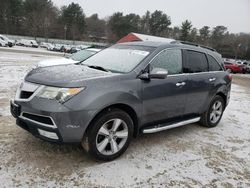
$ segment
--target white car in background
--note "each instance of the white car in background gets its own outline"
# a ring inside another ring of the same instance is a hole
[[[16,45],[20,46],[31,47],[38,48],[39,44],[38,46],[38,43],[34,40],[20,39],[22,40],[17,41]]]
[[[5,41],[0,39],[0,47],[7,47],[8,45],[9,44]]]
[[[11,40],[7,37],[3,35],[0,35],[0,40],[5,41],[9,47],[11,47],[15,45],[15,41],[13,40]]]
[[[44,60],[39,62],[37,66],[38,67],[45,67],[59,65],[73,64],[81,62],[85,60],[94,55],[100,51],[101,51],[101,49],[91,48],[87,48],[89,49],[82,50],[68,57],[53,59]]]
[[[40,45],[41,48],[46,48],[47,49],[52,46],[54,46],[50,43],[46,42],[41,42]]]

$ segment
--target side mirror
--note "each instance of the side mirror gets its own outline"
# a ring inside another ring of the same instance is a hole
[[[155,68],[149,73],[143,73],[137,77],[143,80],[158,79],[165,79],[168,75],[168,71],[165,69],[159,68]]]
[[[149,78],[154,79],[165,79],[168,75],[168,71],[166,69],[158,68],[152,68],[154,69],[150,72],[149,77]]]

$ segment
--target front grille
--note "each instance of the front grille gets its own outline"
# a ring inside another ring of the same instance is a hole
[[[31,97],[34,92],[22,91],[21,91],[20,95],[20,99],[27,99]]]
[[[49,117],[48,117],[37,115],[27,113],[23,113],[22,116],[25,118],[35,121],[39,123],[50,125],[52,125],[53,127],[54,124],[51,118]]]
[[[32,99],[31,98],[35,95],[35,91],[36,93],[39,87],[39,85],[27,82],[23,82],[20,86],[17,92],[16,96],[16,100],[20,100],[19,99],[27,101]]]

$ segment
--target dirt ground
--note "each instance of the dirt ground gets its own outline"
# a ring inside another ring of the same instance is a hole
[[[10,116],[9,109],[9,101],[14,95],[17,86],[26,73],[39,60],[53,57],[41,55],[0,52],[0,183],[0,187],[114,187],[202,187],[207,188],[224,187],[228,188],[235,187],[250,187],[250,123],[249,119],[250,111],[250,75],[233,75],[234,80],[231,95],[231,100],[229,105],[225,112],[222,120],[218,127],[210,129],[204,128],[197,124],[193,124],[154,134],[146,135],[142,135],[138,138],[133,140],[129,148],[126,153],[116,160],[111,162],[105,163],[96,162],[92,159],[83,151],[79,145],[54,145],[35,138],[27,132],[23,130],[15,125],[15,119]]]

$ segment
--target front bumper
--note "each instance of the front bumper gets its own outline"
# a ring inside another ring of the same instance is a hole
[[[17,118],[16,120],[16,124],[20,127],[29,132],[36,137],[49,142],[58,143],[63,143],[63,139],[58,129],[52,129],[45,127],[40,126],[37,124],[31,122],[27,122],[20,118]],[[56,138],[54,135],[54,137],[43,134],[41,134],[41,130],[46,132],[52,134],[56,135]]]
[[[79,111],[74,111],[57,102],[44,99],[37,99],[36,97],[29,102],[11,101],[11,113],[16,119],[16,124],[30,133],[39,138],[50,142],[63,143],[77,143],[81,142],[83,136],[86,129],[93,117],[96,111],[87,111],[83,110]]]

